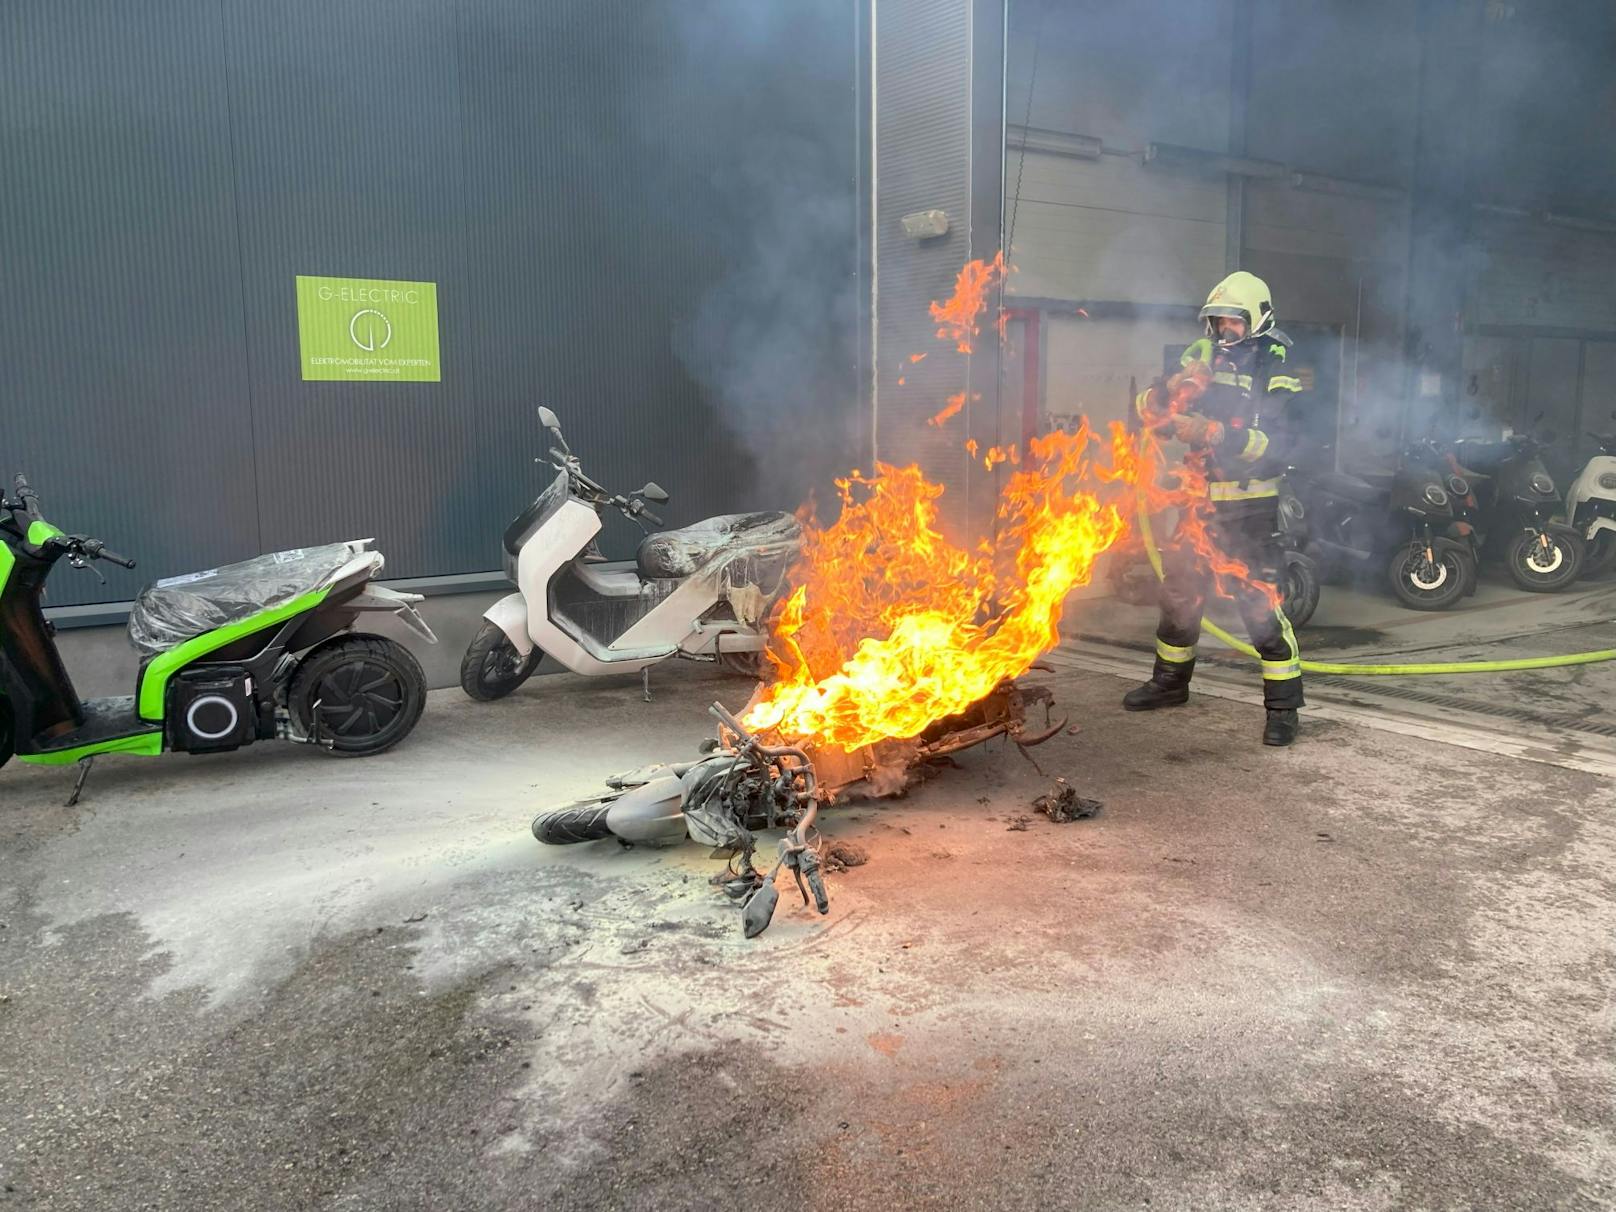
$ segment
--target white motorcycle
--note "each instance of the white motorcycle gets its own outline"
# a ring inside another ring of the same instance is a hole
[[[1566,516],[1569,523],[1586,540],[1587,554],[1581,575],[1590,578],[1602,575],[1616,565],[1616,433],[1603,435],[1588,433],[1598,445],[1600,453],[1591,458],[1571,485],[1567,495]]]
[[[761,666],[768,616],[788,585],[786,575],[798,551],[801,525],[787,512],[764,512],[715,516],[680,529],[647,532],[633,561],[606,562],[596,547],[603,507],[611,505],[642,528],[662,523],[645,505],[666,503],[669,495],[653,482],[628,495],[614,494],[587,476],[564,439],[556,413],[542,406],[537,413],[552,443],[548,461],[557,471],[554,480],[504,532],[502,566],[518,589],[490,607],[461,664],[461,685],[468,695],[482,702],[504,697],[527,680],[545,653],[576,674],[607,675],[640,672],[648,679],[649,666],[672,657],[718,662],[740,675],[756,676]]]

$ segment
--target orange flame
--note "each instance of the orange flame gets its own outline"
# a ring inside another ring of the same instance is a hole
[[[946,407],[927,421],[930,426],[940,426],[962,409],[965,403],[965,394],[963,391],[947,398]]]
[[[780,677],[746,715],[747,726],[805,743],[851,750],[884,739],[916,736],[932,722],[969,707],[1059,642],[1058,625],[1067,594],[1091,579],[1095,560],[1127,530],[1121,497],[1106,486],[1127,479],[1126,466],[1096,477],[1090,449],[1101,445],[1086,428],[1035,438],[1000,494],[998,545],[974,555],[947,540],[939,530],[937,501],[945,491],[915,468],[877,464],[873,477],[852,476],[838,482],[843,512],[833,525],[806,531],[797,587],[775,621],[770,649]]]
[[[1237,588],[1262,591],[1276,608],[1281,599],[1276,587],[1256,578],[1248,565],[1224,552],[1209,533],[1212,509],[1207,493],[1207,454],[1191,450],[1179,466],[1166,473],[1174,482],[1163,484],[1165,462],[1155,434],[1174,416],[1187,411],[1211,383],[1211,370],[1204,362],[1195,362],[1165,381],[1167,399],[1162,403],[1154,391],[1149,399],[1134,477],[1145,497],[1146,508],[1151,514],[1175,508],[1178,513],[1177,540],[1188,545],[1213,574],[1214,589],[1222,597],[1233,597]]]
[[[1005,263],[1002,250],[991,261],[973,260],[964,265],[958,274],[953,295],[945,303],[931,302],[930,316],[938,326],[937,338],[955,342],[958,352],[972,354],[974,338],[979,334],[979,320],[987,305],[987,292],[1005,275]],[[998,322],[1002,333],[1003,324],[1007,317],[1001,313]]]
[[[922,352],[922,353],[911,354],[908,359],[912,365],[925,359],[927,353]]]
[[[940,530],[938,502],[945,492],[917,468],[877,463],[872,476],[855,473],[837,482],[841,511],[831,526],[807,520],[793,590],[773,618],[768,653],[778,675],[744,715],[749,728],[810,746],[852,750],[884,740],[915,737],[936,721],[968,708],[1058,644],[1062,611],[1069,592],[1091,580],[1096,559],[1126,536],[1139,493],[1150,511],[1177,508],[1181,534],[1215,572],[1220,594],[1231,579],[1251,584],[1249,568],[1219,551],[1209,535],[1204,462],[1192,459],[1164,482],[1165,459],[1153,431],[1187,408],[1211,381],[1210,369],[1200,363],[1173,377],[1164,398],[1147,408],[1146,429],[1134,435],[1115,425],[1106,445],[1083,423],[1076,432],[1056,431],[1032,439],[1025,447],[989,448],[983,459],[987,469],[1008,462],[1013,469],[999,492],[996,541],[981,541],[974,554],[950,541]],[[940,336],[969,353],[990,285],[1004,272],[1003,255],[964,266],[948,303],[931,305]],[[962,391],[930,423],[937,426],[964,408]],[[1094,449],[1109,450],[1109,463],[1095,462]],[[973,438],[963,445],[973,460],[980,450]]]

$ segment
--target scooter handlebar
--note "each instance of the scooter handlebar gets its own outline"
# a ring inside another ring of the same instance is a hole
[[[14,480],[16,494],[23,511],[31,521],[43,521],[38,505],[38,495],[28,482],[23,473],[16,473]]]
[[[92,558],[107,561],[126,569],[133,569],[137,566],[134,560],[123,556],[107,548],[98,540],[86,540],[84,544],[85,554]]]

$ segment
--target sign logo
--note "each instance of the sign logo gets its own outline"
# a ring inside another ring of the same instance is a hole
[[[379,380],[397,382],[441,382],[436,283],[300,276],[296,278],[297,320],[303,381]]]
[[[368,352],[375,352],[386,347],[392,339],[392,327],[384,314],[374,309],[361,309],[350,319],[348,329],[350,337],[357,347]],[[378,342],[378,331],[381,335]]]

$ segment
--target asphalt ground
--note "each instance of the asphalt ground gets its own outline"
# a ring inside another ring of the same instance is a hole
[[[770,931],[746,942],[735,909],[706,882],[721,866],[695,847],[625,850],[610,842],[547,850],[526,833],[535,809],[593,789],[607,771],[693,754],[714,697],[738,704],[748,688],[690,667],[658,671],[655,702],[641,703],[637,682],[542,678],[497,705],[436,692],[416,736],[393,754],[355,762],[275,744],[217,757],[106,761],[76,808],[62,807],[72,772],[6,767],[0,790],[0,1208],[677,1209],[732,1203],[848,1208],[1597,1208],[1616,1202],[1612,1016],[1616,808],[1608,778],[1550,760],[1492,753],[1311,710],[1294,750],[1261,749],[1254,681],[1231,668],[1225,690],[1155,716],[1120,712],[1123,679],[1058,657],[1049,683],[1076,726],[1025,758],[1000,744],[970,751],[905,798],[830,809],[825,833],[866,848],[870,862],[830,878],[831,914],[817,918],[787,890]],[[1105,806],[1093,819],[1055,825],[1031,806],[1058,774]],[[1143,674],[1144,657],[1112,646],[1119,674]]]

